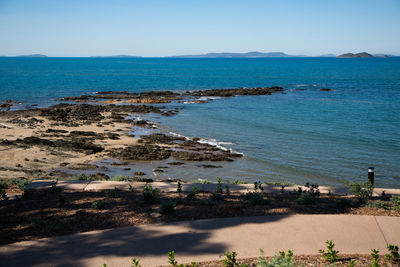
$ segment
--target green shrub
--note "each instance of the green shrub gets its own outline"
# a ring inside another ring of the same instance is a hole
[[[327,240],[326,242],[327,246],[327,250],[326,252],[323,250],[322,249],[318,250],[318,251],[324,259],[330,263],[332,263],[336,262],[340,258],[338,254],[340,252],[336,250],[334,250],[334,247],[335,245],[332,240]]]
[[[304,192],[296,199],[296,203],[300,205],[308,205],[313,204],[316,200],[316,198],[312,195],[305,192]]]
[[[193,192],[196,196],[199,192],[199,191],[197,187],[195,185],[193,188]]]
[[[0,189],[8,189],[8,183],[5,181],[4,180],[0,180]]]
[[[210,180],[198,178],[197,179],[195,182],[202,184],[211,184],[212,182]]]
[[[390,198],[390,202],[391,202],[394,209],[400,209],[400,196],[393,196]]]
[[[171,201],[167,201],[162,203],[160,208],[159,211],[161,214],[166,215],[171,213],[174,209],[176,204],[174,203],[176,202]]]
[[[69,176],[69,180],[91,180],[89,176],[85,174],[81,173],[80,174],[76,174],[70,177]]]
[[[296,203],[300,205],[309,205],[315,203],[316,199],[316,198],[320,196],[319,186],[316,184],[311,184],[307,182],[305,185],[306,189],[304,190],[300,187],[298,187],[297,194],[298,192],[299,196],[296,200]]]
[[[286,182],[272,182],[266,181],[263,183],[267,185],[278,186],[282,186],[286,187],[287,186],[291,186],[295,185],[294,183]]]
[[[254,191],[256,191],[257,193],[258,190],[263,191],[264,189],[261,183],[262,182],[254,182]]]
[[[128,176],[120,175],[116,175],[118,176],[115,176],[109,179],[112,181],[131,181],[133,180],[132,177]]]
[[[19,189],[24,190],[26,186],[27,185],[31,183],[31,180],[30,180],[26,178],[20,177],[22,178],[16,178],[8,179],[7,182],[8,185],[14,185],[18,187]]]
[[[293,257],[293,252],[290,250],[286,252],[282,251],[278,253],[276,253],[274,257],[269,261],[264,257],[264,252],[261,248],[260,251],[262,255],[259,258],[259,264],[258,262],[257,267],[289,267],[302,266],[304,265],[297,264]]]
[[[370,250],[373,252],[371,253],[372,259],[372,263],[371,267],[380,267],[379,263],[378,265],[379,254],[379,250],[375,249]]]
[[[377,209],[381,209],[388,210],[389,208],[389,206],[387,202],[380,200],[375,200],[377,201],[370,202],[366,205],[369,207],[371,207]]]
[[[175,258],[175,252],[173,251],[169,252],[168,253],[168,263],[172,265],[173,266],[179,267],[196,267],[196,262],[192,262],[190,265],[190,266],[189,265],[179,264],[178,263]]]
[[[222,184],[222,179],[220,178],[218,178],[217,186],[216,189],[216,193],[221,194],[223,193]]]
[[[226,185],[225,188],[225,192],[227,196],[230,196],[230,189],[228,185]]]
[[[210,200],[215,201],[219,201],[224,200],[224,198],[222,194],[218,193],[212,193],[210,197],[209,196]]]
[[[235,251],[229,252],[229,251],[225,253],[225,258],[220,262],[222,263],[224,267],[246,267],[249,265],[245,264],[242,264],[242,265],[238,263],[236,258],[237,254],[238,253],[234,252]]]
[[[261,205],[268,204],[268,201],[264,199],[262,195],[260,193],[250,192],[249,192],[244,195],[243,194],[243,199],[248,205],[252,206],[257,205]]]
[[[391,263],[395,264],[399,264],[400,262],[399,246],[390,244],[387,244],[387,248],[389,252],[390,253],[385,254],[385,256]]]
[[[196,194],[193,192],[189,192],[186,196],[186,200],[187,200],[191,201],[196,199]]]
[[[140,262],[141,261],[135,258],[132,258],[132,263],[131,267],[141,267]]]
[[[144,187],[142,194],[142,197],[145,202],[149,203],[153,203],[157,202],[157,198],[159,194],[159,190],[157,188],[155,189],[152,188],[152,185],[146,184]]]
[[[346,182],[345,181],[345,185],[348,189],[350,193],[351,194],[355,195],[361,203],[365,203],[372,197],[374,186],[368,181],[364,183],[352,182],[354,183]]]
[[[182,185],[180,181],[178,181],[177,184],[177,191],[178,193],[182,193]]]
[[[231,184],[247,184],[248,182],[244,180],[240,180],[237,179],[233,180],[232,179]]]
[[[93,209],[99,210],[107,208],[106,207],[106,202],[103,200],[96,200],[91,204],[93,205],[91,205]]]

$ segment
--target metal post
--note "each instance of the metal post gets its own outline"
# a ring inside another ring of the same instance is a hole
[[[374,184],[374,167],[369,167],[368,170],[368,179],[371,185],[373,186]]]

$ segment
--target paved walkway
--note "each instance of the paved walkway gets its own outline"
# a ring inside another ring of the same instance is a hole
[[[340,253],[352,253],[369,254],[372,248],[379,249],[382,253],[386,253],[386,243],[400,244],[400,217],[385,217],[346,215],[296,215],[292,216],[268,216],[202,220],[132,227],[90,232],[73,235],[16,243],[0,247],[0,266],[101,266],[105,262],[108,267],[121,266],[130,266],[130,261],[132,257],[140,258],[143,266],[150,266],[167,265],[167,252],[175,249],[177,261],[182,262],[218,260],[225,251],[236,251],[239,258],[255,257],[259,256],[259,248],[264,249],[266,255],[271,255],[280,250],[293,249],[295,254],[317,254],[317,250],[325,247],[325,240],[333,240]]]

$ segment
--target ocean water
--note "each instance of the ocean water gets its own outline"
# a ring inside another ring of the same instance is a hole
[[[258,180],[265,181],[286,181],[303,184],[307,181],[327,185],[342,185],[345,180],[362,181],[366,178],[368,167],[375,166],[376,186],[400,188],[400,58],[376,58],[348,59],[326,58],[275,58],[253,59],[194,59],[152,58],[126,59],[74,58],[0,58],[0,102],[9,99],[21,101],[17,108],[28,107],[33,104],[44,106],[54,103],[56,98],[107,90],[139,92],[153,90],[186,90],[268,86],[283,86],[287,93],[268,96],[241,96],[214,100],[204,104],[172,104],[182,109],[178,115],[170,117],[152,116],[165,130],[191,137],[195,136],[244,154],[243,160],[222,164],[223,168],[207,169],[197,167],[195,163],[168,171],[168,175],[189,180],[198,177],[213,180],[217,178]],[[332,88],[330,92],[319,91],[325,87]]]

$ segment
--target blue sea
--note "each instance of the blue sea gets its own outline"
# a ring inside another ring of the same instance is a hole
[[[117,58],[0,58],[0,102],[9,99],[21,101],[17,108],[25,108],[35,104],[42,106],[53,104],[57,98],[108,90],[138,92],[154,90],[182,90],[282,86],[287,94],[278,93],[270,96],[240,96],[222,99],[216,99],[205,104],[172,104],[182,109],[178,115],[170,117],[153,116],[165,130],[191,137],[195,136],[244,154],[243,159],[223,164],[223,168],[205,169],[194,165],[171,170],[168,175],[189,180],[197,178],[215,180],[219,177],[229,179],[245,179],[251,181],[285,181],[301,184],[311,182],[323,185],[342,185],[344,181],[362,181],[366,179],[368,167],[375,167],[376,186],[400,188],[400,58],[364,58],[356,59],[320,58],[247,58],[235,59]],[[331,88],[330,92],[319,91],[322,88]]]

